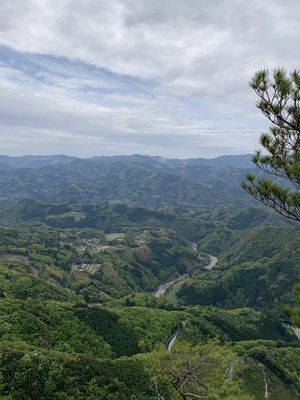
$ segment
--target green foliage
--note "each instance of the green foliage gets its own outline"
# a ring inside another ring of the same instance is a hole
[[[299,370],[299,348],[276,345],[272,342],[268,341],[256,341],[252,342],[248,342],[240,343],[235,349],[242,355],[246,354],[259,363],[260,367],[264,366],[268,374],[270,374],[272,379],[272,374],[277,377],[277,385],[280,386],[283,391],[283,385],[287,386],[291,389],[288,398],[296,399],[300,389]],[[270,384],[270,388],[273,393],[275,399],[274,387],[273,389]],[[253,364],[250,363],[250,369],[253,369]],[[280,385],[279,379],[281,381]]]
[[[75,352],[97,357],[112,358],[111,348],[99,334],[94,332],[88,325],[82,322],[75,314],[71,306],[66,303],[54,302],[37,302],[31,299],[24,302],[20,301],[2,299],[0,303],[0,319],[2,327],[1,337],[6,340],[21,340],[33,345],[49,349],[71,353]]]
[[[287,315],[291,320],[293,325],[299,328],[300,326],[300,285],[298,284],[296,285],[295,285],[294,289],[298,297],[297,298],[297,302],[296,306],[292,307],[285,305],[283,310],[286,316]]]
[[[14,186],[8,185],[13,172],[4,173],[0,178],[1,188],[10,196],[28,199],[2,201],[0,205],[0,221],[20,228],[0,228],[0,397],[10,399],[139,399],[154,400],[160,394],[166,398],[180,399],[180,388],[174,384],[174,374],[180,378],[193,364],[198,372],[188,390],[208,395],[212,399],[259,399],[264,397],[264,376],[270,380],[270,400],[297,398],[298,380],[299,341],[278,319],[282,304],[294,302],[291,286],[300,279],[299,236],[294,226],[279,222],[272,213],[256,207],[244,208],[245,203],[240,199],[225,195],[224,191],[240,196],[240,181],[245,171],[236,168],[196,165],[140,158],[136,156],[135,160],[78,160],[36,171],[14,171]],[[189,273],[189,279],[184,281],[175,306],[150,294],[161,284],[174,279],[185,273]],[[201,251],[219,256],[218,264],[210,271],[202,270],[206,262]],[[165,343],[175,331],[178,335],[171,352],[165,352]],[[290,312],[293,322],[297,322],[297,313]],[[100,203],[103,198],[112,202]]]
[[[0,261],[0,278],[3,283],[1,290],[4,297],[11,297],[23,300],[30,298],[38,300],[55,300],[66,301],[80,299],[72,293],[68,292],[57,286],[52,284],[49,284],[44,280],[31,275],[25,272],[17,272],[20,267],[19,263],[5,263],[2,267]]]
[[[193,275],[193,279],[185,283],[177,293],[177,297],[183,300],[184,304],[212,305],[227,308],[252,307],[256,309],[269,308],[274,308],[280,313],[284,304],[292,304],[296,301],[293,286],[300,281],[299,264],[300,260],[299,247],[299,233],[296,227],[259,227],[254,229],[237,232],[232,232],[228,248],[220,254],[217,266],[212,271],[201,271]]]
[[[116,357],[125,356],[130,356],[139,352],[140,350],[138,344],[137,338],[134,332],[132,325],[124,324],[117,314],[109,310],[98,308],[93,309],[76,309],[76,315],[96,332],[96,334],[102,336],[111,347]]]
[[[199,266],[199,261],[197,255],[187,247],[188,243],[183,237],[171,230],[161,229],[146,230],[142,229],[128,230],[124,233],[115,234],[116,239],[112,240],[110,234],[107,240],[102,230],[88,228],[68,229],[63,230],[45,227],[33,227],[20,229],[0,229],[0,262],[12,271],[17,269],[25,273],[20,279],[11,272],[12,282],[9,290],[11,295],[24,299],[28,297],[45,299],[57,299],[60,292],[60,299],[74,297],[74,293],[68,293],[60,289],[66,287],[82,297],[89,303],[97,303],[105,301],[111,296],[118,297],[130,294],[136,291],[153,291],[161,282],[193,270]],[[43,280],[54,284],[45,286]]]
[[[102,398],[113,400],[125,399],[136,400],[151,400],[155,398],[149,391],[149,378],[139,361],[122,359],[114,362],[102,361],[84,356],[74,356],[51,354],[43,354],[38,351],[29,351],[25,353],[22,351],[2,350],[0,359],[1,381],[0,393],[1,398],[16,399],[34,399],[39,400],[50,399],[59,400],[63,399],[82,400],[92,400]]]
[[[251,81],[250,85],[254,90],[258,96],[259,100],[256,105],[272,124],[268,133],[262,133],[260,139],[260,143],[266,151],[266,154],[258,150],[253,158],[253,162],[261,169],[272,176],[279,177],[280,180],[262,178],[257,180],[254,174],[247,174],[248,183],[244,183],[243,186],[251,196],[263,203],[274,209],[280,214],[288,218],[295,220],[300,220],[300,195],[298,190],[300,179],[300,153],[299,149],[300,139],[300,75],[298,71],[293,71],[290,75],[282,68],[274,70],[271,78],[269,70],[263,69],[256,72]]]
[[[150,294],[146,293],[134,293],[130,295],[125,296],[120,299],[115,300],[108,300],[106,303],[107,306],[113,308],[118,307],[135,307],[135,306],[139,307],[156,309],[160,309],[173,310],[177,308],[173,306],[161,297],[156,297]]]
[[[166,395],[166,391],[171,392],[173,400],[179,400],[185,398],[194,398],[184,394],[192,393],[201,398],[218,399],[235,399],[252,400],[253,398],[240,389],[234,368],[239,370],[243,368],[241,363],[236,354],[226,347],[222,347],[214,343],[199,347],[193,347],[185,343],[175,344],[174,350],[170,353],[161,351],[152,353],[147,360],[147,367],[153,379],[153,383],[152,390],[162,396]]]
[[[204,343],[211,339],[218,337],[221,343],[229,343],[247,340],[269,339],[293,343],[294,342],[296,346],[298,342],[295,336],[270,312],[258,312],[250,308],[246,308],[231,310],[222,310],[218,308],[210,307],[186,307],[184,327],[180,335],[180,339],[185,340],[191,343],[196,344],[200,342]]]
[[[129,330],[133,330],[135,336],[138,340],[138,344],[141,351],[146,352],[150,351],[154,348],[155,344],[166,343],[168,338],[180,327],[180,321],[182,317],[182,313],[177,311],[170,311],[139,307],[123,307],[114,309],[114,310],[120,317],[120,322]]]
[[[249,360],[247,368],[239,374],[242,380],[242,385],[241,383],[242,390],[252,395],[256,399],[264,399],[266,391],[266,384],[267,382],[268,398],[271,400],[283,399],[290,400],[298,400],[299,394],[293,385],[284,382],[275,374],[269,369],[265,367],[262,363]]]

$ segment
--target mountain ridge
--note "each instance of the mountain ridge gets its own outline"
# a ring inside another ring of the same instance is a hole
[[[32,155],[16,156],[0,155],[0,169],[3,169],[2,166],[6,166],[12,168],[38,168],[49,165],[52,165],[62,161],[71,161],[75,159],[88,160],[104,160],[106,161],[111,160],[112,162],[116,160],[128,160],[140,162],[143,160],[155,160],[162,163],[166,163],[170,165],[194,165],[217,166],[230,166],[242,168],[249,168],[251,165],[252,154],[234,155],[223,155],[213,158],[206,159],[201,157],[197,158],[178,159],[176,158],[166,158],[159,156],[152,156],[136,154],[130,155],[100,156],[95,156],[86,158],[82,157],[70,156],[62,154],[59,155]]]
[[[231,166],[230,164],[237,164],[236,160],[244,165],[245,160],[249,160],[249,155],[241,157],[226,157],[228,166],[216,166],[200,165],[198,158],[195,166],[185,162],[180,163],[156,157],[135,155],[133,156],[97,157],[86,159],[65,157],[65,156],[17,158],[17,167],[24,161],[24,167],[3,169],[0,178],[0,198],[35,198],[45,201],[91,203],[107,201],[113,201],[149,207],[171,206],[200,207],[210,208],[227,204],[233,204],[238,207],[250,200],[241,187],[241,183],[248,169]]]

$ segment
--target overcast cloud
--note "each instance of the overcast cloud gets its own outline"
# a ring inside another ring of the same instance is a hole
[[[258,146],[259,133],[268,128],[268,123],[255,108],[256,97],[247,84],[252,75],[258,68],[283,66],[289,70],[300,68],[299,32],[300,1],[294,0],[172,0],[58,0],[0,0],[0,154],[16,155],[29,154],[64,154],[88,157],[99,155],[132,154],[136,153],[180,158],[195,157],[213,157],[223,154],[240,154],[253,152]]]

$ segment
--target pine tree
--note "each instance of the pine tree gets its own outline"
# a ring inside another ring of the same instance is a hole
[[[256,105],[272,124],[268,133],[261,133],[260,142],[265,151],[257,151],[253,158],[253,162],[263,171],[270,176],[257,179],[254,174],[248,174],[243,185],[244,189],[254,198],[272,208],[285,217],[295,220],[300,220],[300,97],[300,72],[296,71],[289,74],[284,68],[274,69],[272,74],[266,69],[262,69],[256,72],[250,81],[250,85],[258,95],[259,99]]]
[[[250,85],[258,95],[259,99],[256,105],[272,124],[268,133],[261,133],[260,142],[266,152],[257,151],[252,160],[260,169],[272,177],[257,179],[254,174],[248,174],[243,186],[250,195],[264,204],[274,209],[280,214],[290,219],[300,221],[300,72],[294,71],[289,74],[284,68],[274,69],[272,74],[266,69],[262,69],[256,72],[250,81]],[[298,303],[295,308],[285,307],[285,314],[290,317],[292,322],[295,326],[300,327],[300,285],[296,285],[295,289],[298,294]]]

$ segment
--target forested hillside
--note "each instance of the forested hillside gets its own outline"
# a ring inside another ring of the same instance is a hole
[[[211,166],[179,164],[174,159],[174,164],[165,162],[157,157],[131,157],[79,159],[65,158],[61,157],[62,161],[53,157],[48,161],[49,165],[40,168],[36,168],[42,161],[46,163],[47,160],[23,159],[24,167],[11,169],[12,165],[18,166],[22,165],[20,160],[14,164],[10,159],[9,169],[3,170],[0,179],[0,198],[33,198],[45,201],[90,204],[106,201],[116,201],[146,207],[177,206],[213,208],[225,203],[237,206],[245,204],[247,198],[240,187],[244,174],[243,169],[234,167]],[[245,197],[243,200],[235,195]]]
[[[298,227],[250,201],[239,186],[250,167],[249,156],[223,157],[213,160],[169,160],[135,155],[130,157],[102,157],[84,160],[64,156],[0,158],[0,283],[0,396],[4,399],[104,399],[127,400],[182,399],[182,390],[210,399],[225,399],[264,400],[267,391],[269,400],[300,399],[299,365],[300,342],[293,330],[292,323],[282,310],[285,305],[294,306],[298,300],[292,286],[300,282],[300,256]],[[217,257],[217,263],[209,270],[211,256]]]

